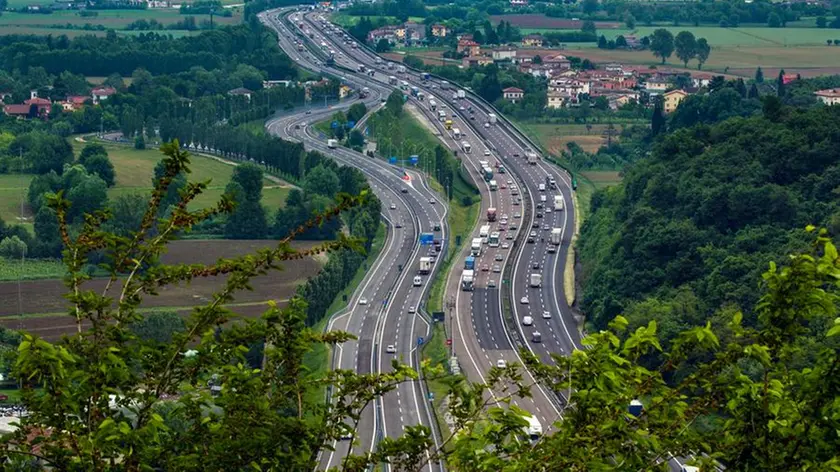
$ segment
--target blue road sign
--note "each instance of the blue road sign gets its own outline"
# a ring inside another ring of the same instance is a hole
[[[353,128],[355,126],[356,122],[354,121],[348,121],[347,123],[347,127],[349,128]]]
[[[416,166],[419,160],[420,159],[416,156],[411,156],[410,159],[410,163],[415,166]]]
[[[418,346],[423,344],[424,340],[423,337],[418,337],[417,342]]]
[[[365,127],[364,132],[365,135],[370,135],[370,129],[367,127]]]
[[[338,123],[337,121],[333,121],[332,123],[331,121],[331,128],[335,129],[336,128],[337,128],[339,124]]]
[[[389,159],[389,163],[392,164],[396,164],[397,162],[397,158],[395,157],[390,157]]]

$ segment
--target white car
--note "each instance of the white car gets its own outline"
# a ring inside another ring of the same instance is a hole
[[[415,313],[416,309],[415,310],[415,306],[411,305],[413,306],[409,306],[408,311],[408,313]]]
[[[368,302],[366,298],[360,298],[358,302],[359,305],[367,305]]]
[[[513,181],[510,179],[508,179],[507,182],[508,185],[513,185]]]
[[[542,316],[543,319],[550,319],[551,317],[551,313],[548,311],[543,311]]]
[[[514,218],[518,219],[521,218],[521,213],[519,212],[515,212],[514,214]]]
[[[390,354],[396,353],[396,349],[394,345],[393,344],[389,344],[386,348],[386,352]]]
[[[529,304],[529,300],[527,296],[523,296],[520,300],[520,303],[523,304]]]
[[[491,278],[488,282],[488,288],[492,288],[496,287],[496,281],[492,279]]]
[[[525,326],[529,326],[533,325],[533,318],[530,316],[524,316],[522,320],[522,324]]]
[[[505,242],[503,242],[501,246],[502,249],[509,249],[510,246],[509,243]]]
[[[501,271],[501,267],[497,264],[493,266],[492,271],[495,273],[500,273]]]
[[[484,156],[490,156],[491,154],[490,150],[486,149],[484,151]]]
[[[485,122],[484,125],[485,128],[489,128],[490,126],[489,122]]]
[[[498,359],[500,360],[497,360],[496,367],[502,369],[506,368],[506,361],[502,359]]]
[[[392,203],[390,205],[390,209],[392,210],[396,210],[397,207],[396,204]]]
[[[503,254],[499,253],[497,253],[494,259],[497,261],[502,261],[504,258]]]
[[[435,204],[436,202],[437,201],[433,198],[432,197],[429,201],[430,204]]]

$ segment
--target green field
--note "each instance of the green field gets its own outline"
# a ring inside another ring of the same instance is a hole
[[[66,266],[60,260],[40,259],[31,259],[27,258],[23,264],[18,260],[12,260],[0,257],[0,281],[26,280],[47,279],[55,279],[62,278],[67,272]]]
[[[49,35],[56,36],[64,35],[71,39],[73,38],[92,35],[102,37],[106,35],[108,31],[103,31],[76,29],[53,28],[47,27],[32,27],[28,26],[14,27],[9,27],[5,26],[0,28],[0,35],[32,35],[45,36]],[[203,31],[174,30],[158,31],[174,38],[199,35]],[[117,34],[124,35],[134,36],[147,32],[143,31],[115,30]]]
[[[50,14],[33,14],[13,12],[4,12],[0,18],[0,34],[36,34],[43,35],[50,34],[54,35],[65,34],[72,37],[88,34],[103,35],[105,31],[83,30],[77,28],[87,25],[94,27],[100,26],[110,29],[121,30],[131,23],[141,19],[149,20],[153,19],[163,24],[172,24],[183,20],[188,15],[180,15],[177,9],[148,9],[146,10],[104,10],[96,11],[97,17],[81,17],[77,11],[56,11]],[[214,16],[214,22],[223,25],[238,24],[241,20],[241,14],[234,9],[234,16],[226,17]],[[180,36],[200,33],[196,31],[173,30],[167,30],[158,32]],[[199,23],[203,20],[209,20],[209,15],[194,15]],[[141,31],[121,31],[126,34],[139,34]],[[74,27],[67,28],[67,24]]]
[[[141,193],[150,191],[154,166],[163,157],[157,149],[136,150],[130,147],[111,144],[104,144],[116,171],[116,185],[108,191],[109,198],[113,198],[117,195],[136,192]],[[212,179],[205,193],[196,199],[195,206],[202,208],[211,206],[217,202],[232,175],[233,167],[210,157],[194,155],[192,161],[192,172],[188,178],[193,181],[201,181]],[[0,217],[8,223],[20,223],[19,216],[31,217],[28,206],[25,202],[21,216],[21,197],[25,201],[29,183],[34,176],[28,175],[5,175],[0,175]],[[291,188],[289,185],[265,179],[262,202],[269,210],[269,214],[282,207]],[[74,149],[77,155],[85,143],[73,141]]]
[[[30,217],[26,203],[25,205],[27,191],[32,177],[31,175],[8,174],[0,174],[0,218],[8,223],[19,223],[26,220],[17,219],[21,216],[21,200],[24,200],[24,217]]]
[[[116,186],[109,190],[109,196],[113,197],[121,193],[142,192],[150,191],[154,167],[163,156],[157,149],[136,150],[130,147],[110,144],[104,144],[116,171]],[[212,158],[197,155],[193,155],[191,167],[192,171],[188,178],[192,181],[203,181],[212,179],[206,191],[194,201],[196,205],[201,208],[211,206],[218,201],[230,179],[234,167]],[[272,212],[284,205],[286,197],[291,189],[288,185],[280,185],[266,178],[264,185],[262,202]],[[74,141],[74,148],[78,154],[84,144]]]

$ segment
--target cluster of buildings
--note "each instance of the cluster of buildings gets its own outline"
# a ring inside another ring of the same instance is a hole
[[[426,25],[419,23],[409,21],[401,25],[394,25],[384,26],[373,30],[368,33],[367,40],[370,44],[375,44],[384,39],[393,44],[401,43],[408,46],[419,43],[425,40],[427,36],[427,30]],[[433,24],[430,29],[432,37],[445,38],[449,33],[448,28],[442,24]]]
[[[26,100],[21,104],[13,104],[5,103],[12,97],[10,93],[2,93],[3,111],[4,115],[15,117],[20,119],[31,118],[47,118],[56,106],[66,112],[71,112],[82,108],[87,104],[91,104],[96,105],[117,93],[115,88],[107,86],[92,88],[90,95],[71,95],[60,101],[54,102],[49,99],[39,97],[37,89],[30,91],[30,98]]]
[[[535,62],[533,57],[521,56],[522,51],[510,51],[506,49],[493,52],[502,55],[522,72],[546,80],[546,107],[554,109],[579,106],[583,100],[593,101],[601,97],[606,98],[611,108],[616,109],[632,102],[638,102],[661,95],[665,113],[672,113],[684,98],[696,92],[702,87],[708,86],[714,76],[707,74],[699,74],[688,78],[684,72],[665,69],[652,69],[637,67],[630,67],[614,63],[606,64],[603,68],[594,70],[580,70],[572,69],[570,61],[563,55],[548,56]],[[510,87],[503,90],[503,98],[515,103],[523,98],[526,92],[516,87]],[[840,88],[833,95],[835,102],[840,104]],[[677,76],[682,76],[682,80],[678,81]]]

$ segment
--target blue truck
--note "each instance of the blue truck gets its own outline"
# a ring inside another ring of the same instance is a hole
[[[465,260],[465,264],[464,268],[467,270],[474,270],[475,268],[475,257],[471,256],[467,256]]]
[[[430,74],[426,72],[424,72],[422,76],[423,78],[423,80],[429,80],[430,78]]]

